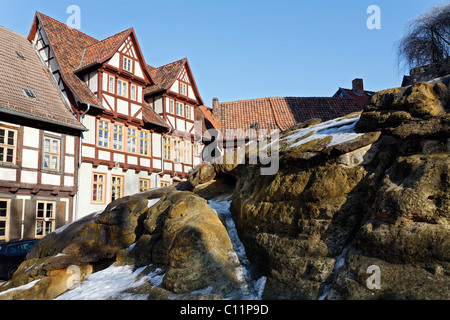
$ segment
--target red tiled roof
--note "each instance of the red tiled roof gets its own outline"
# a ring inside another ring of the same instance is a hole
[[[101,104],[85,83],[73,73],[80,65],[81,60],[86,47],[99,42],[99,41],[93,38],[54,19],[38,12],[37,16],[41,22],[55,55],[55,58],[61,68],[62,76],[65,81],[79,101],[83,103],[89,103],[94,105],[101,106]]]
[[[354,98],[359,106],[364,107],[364,106],[366,102],[375,92],[369,91],[364,91],[364,95],[358,94],[354,91],[351,89],[339,88],[342,90],[351,98]]]
[[[101,62],[111,54],[124,39],[131,32],[132,28],[131,28],[117,34],[95,43],[88,46],[85,50],[82,63],[78,69],[79,70],[84,68],[92,64]]]
[[[204,137],[211,138],[211,136],[208,131],[209,130],[215,130],[219,129],[219,124],[215,117],[214,116],[211,109],[210,109],[206,106],[200,106],[195,108],[195,121],[200,122],[201,122],[202,126],[201,131],[201,135]],[[196,130],[201,129],[196,127]],[[196,134],[200,134],[197,131]]]
[[[69,109],[63,102],[60,94],[54,82],[42,64],[32,45],[25,36],[16,33],[3,27],[0,27],[0,41],[3,45],[0,46],[0,112],[57,125],[72,128],[83,131],[87,130],[75,117]],[[23,89],[31,89],[37,98],[33,99],[26,96]],[[24,59],[19,58],[16,54],[16,51],[23,55]]]
[[[225,132],[226,129],[241,129],[245,131],[251,128],[252,124],[258,122],[258,129],[276,130],[284,131],[297,124],[312,118],[319,118],[323,121],[327,121],[344,115],[362,110],[352,98],[309,97],[270,97],[264,98],[220,103],[213,111],[215,117],[218,121],[221,130],[227,140],[232,137]]]
[[[182,67],[188,59],[184,58],[179,60],[165,65],[157,68],[147,65],[147,68],[151,75],[153,80],[154,80],[155,84],[144,89],[144,93],[145,95],[157,92],[163,90],[169,89],[169,87],[175,80]]]
[[[166,128],[170,128],[169,127],[154,109],[149,106],[147,106],[143,108],[144,121],[145,120],[153,124],[161,126]]]

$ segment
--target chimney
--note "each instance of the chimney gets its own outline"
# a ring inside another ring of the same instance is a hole
[[[219,106],[219,100],[218,98],[214,98],[212,104],[212,109],[214,114],[214,110],[216,110]]]
[[[363,79],[357,78],[352,81],[352,90],[358,94],[364,94],[364,90]]]

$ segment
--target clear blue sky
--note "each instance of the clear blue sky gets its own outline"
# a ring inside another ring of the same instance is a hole
[[[39,11],[63,22],[68,20],[67,7],[74,4],[81,8],[81,31],[100,40],[133,26],[147,63],[157,67],[188,56],[188,58],[205,104],[211,106],[212,98],[217,97],[222,101],[229,101],[274,96],[331,96],[341,87],[351,87],[351,81],[358,76],[364,79],[366,89],[375,91],[400,85],[404,72],[398,69],[395,45],[404,33],[407,23],[436,5],[448,2],[443,0],[313,0],[239,0],[172,0],[168,1],[156,0],[117,0],[101,1],[97,0],[43,1],[21,0],[0,0],[0,25],[25,35],[29,32],[35,11]],[[378,5],[381,10],[381,30],[369,30],[365,24],[370,15],[365,12],[369,5]]]

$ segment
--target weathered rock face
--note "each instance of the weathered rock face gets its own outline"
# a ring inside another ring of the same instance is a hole
[[[53,299],[68,289],[72,265],[78,266],[81,280],[113,263],[117,266],[129,265],[142,270],[141,279],[153,273],[160,279],[156,284],[143,280],[125,292],[153,299],[183,298],[222,299],[241,289],[242,281],[236,273],[239,263],[224,225],[205,200],[234,188],[232,213],[249,258],[267,278],[263,299],[450,299],[450,134],[449,129],[450,91],[450,76],[426,83],[418,83],[410,87],[385,90],[373,95],[362,114],[355,114],[323,123],[315,118],[281,134],[278,148],[276,141],[254,144],[224,156],[225,160],[199,166],[185,183],[120,199],[110,204],[104,212],[91,215],[48,236],[35,247],[9,283],[0,287],[1,291],[32,284],[0,295],[0,299]],[[261,165],[248,164],[253,152],[265,150],[272,156],[279,150],[279,170],[273,175],[261,175]]]
[[[61,229],[45,238],[37,244],[8,284],[0,288],[3,291],[36,282],[32,287],[21,290],[12,290],[0,295],[0,299],[53,299],[70,289],[68,283],[73,273],[70,268],[77,266],[81,282],[94,272],[105,268],[114,263],[118,265],[132,265],[136,268],[146,266],[149,272],[157,266],[164,274],[163,283],[159,286],[153,286],[148,283],[132,290],[147,295],[151,299],[167,299],[169,295],[186,293],[211,287],[208,298],[222,298],[237,288],[238,284],[235,269],[239,263],[225,228],[215,212],[208,206],[206,201],[190,192],[180,192],[171,187],[123,198],[112,202],[103,213],[94,214]],[[159,202],[149,208],[149,199],[160,198]]]
[[[236,177],[237,183],[232,209],[240,234],[250,257],[269,277],[264,295],[267,299],[316,299],[320,297],[331,299],[450,299],[450,293],[450,130],[450,76],[427,83],[418,83],[410,87],[385,90],[377,93],[369,101],[356,126],[359,137],[330,147],[331,137],[316,134],[330,130],[305,131],[312,125],[319,126],[316,122],[298,126],[297,131],[282,133],[280,144],[280,171],[274,176],[260,176],[260,166],[245,164],[236,165],[215,163],[217,173]],[[375,289],[366,282],[372,280],[368,268],[373,265],[378,266],[381,274],[381,286]],[[237,156],[229,153],[228,158]]]

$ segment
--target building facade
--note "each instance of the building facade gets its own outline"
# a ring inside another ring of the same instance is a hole
[[[78,189],[78,171],[80,135],[87,130],[74,116],[69,105],[64,103],[57,87],[43,67],[41,62],[33,47],[25,37],[0,26],[0,42],[9,44],[0,46],[0,243],[24,239],[42,238],[74,219],[76,208],[75,196]]]
[[[44,65],[52,76],[64,99],[71,107],[76,117],[89,131],[83,133],[79,148],[81,154],[78,175],[79,182],[78,203],[76,219],[104,209],[109,202],[122,197],[155,188],[170,185],[187,177],[189,172],[195,164],[200,163],[200,155],[194,150],[194,111],[202,102],[187,60],[183,59],[175,64],[179,67],[167,76],[159,77],[160,73],[166,66],[155,68],[147,65],[133,28],[124,31],[100,41],[51,18],[41,13],[36,13],[28,39],[34,46]]]

